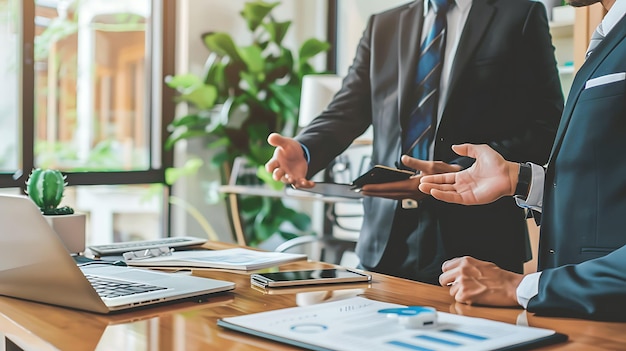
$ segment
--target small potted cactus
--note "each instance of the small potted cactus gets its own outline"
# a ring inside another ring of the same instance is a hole
[[[43,215],[60,215],[73,214],[74,210],[70,207],[66,206],[61,208],[58,207],[63,197],[65,184],[67,185],[65,178],[60,171],[47,169],[45,170],[37,168],[32,171],[26,183],[26,193],[40,209]]]
[[[43,169],[36,168],[32,171],[26,183],[26,192],[31,199],[40,209],[46,219],[57,233],[70,253],[79,253],[84,251],[85,247],[85,230],[86,218],[85,214],[76,214],[70,206],[59,207],[64,194],[64,190],[66,185],[65,177],[59,170]]]

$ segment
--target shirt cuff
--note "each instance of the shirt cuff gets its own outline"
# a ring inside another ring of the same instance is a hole
[[[304,144],[300,143],[301,146],[304,154],[305,159],[306,159],[308,165],[310,162],[310,154],[309,150]]]
[[[524,277],[519,285],[516,290],[517,300],[520,305],[526,309],[529,301],[538,294],[538,289],[539,279],[541,275],[541,271],[536,273],[529,274]]]
[[[532,163],[528,163],[531,165],[532,177],[530,188],[527,198],[524,200],[518,196],[514,197],[517,205],[523,208],[526,208],[541,212],[542,206],[543,195],[543,191],[545,176],[545,172],[543,167]]]

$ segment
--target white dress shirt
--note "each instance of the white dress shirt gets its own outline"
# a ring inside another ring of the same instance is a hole
[[[526,201],[516,198],[517,203],[522,207],[530,208],[540,211],[542,203],[544,178],[544,170],[542,166],[532,165],[532,171],[533,175],[529,194]],[[527,307],[529,300],[538,294],[538,285],[541,272],[537,272],[525,276],[518,287],[516,291],[518,303],[525,308]],[[618,21],[622,19],[626,13],[626,0],[616,0],[602,21],[600,25],[602,29],[602,34],[605,36],[614,28]]]

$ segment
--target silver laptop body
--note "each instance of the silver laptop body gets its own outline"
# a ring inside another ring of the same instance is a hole
[[[0,195],[0,295],[8,296],[95,312],[103,313],[215,293],[234,289],[235,283],[191,276],[109,265],[90,265],[79,268],[59,238],[32,201],[28,197],[20,196]],[[84,274],[124,281],[132,281],[159,287],[159,290],[111,298],[100,297]]]

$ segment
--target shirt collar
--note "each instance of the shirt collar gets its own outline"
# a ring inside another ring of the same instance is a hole
[[[616,0],[611,8],[605,16],[602,22],[603,35],[606,36],[615,26],[619,21],[626,13],[626,1],[620,0]]]
[[[464,13],[465,12],[470,8],[472,4],[472,0],[454,0],[455,5]],[[427,15],[431,5],[429,0],[424,0],[424,16]]]

